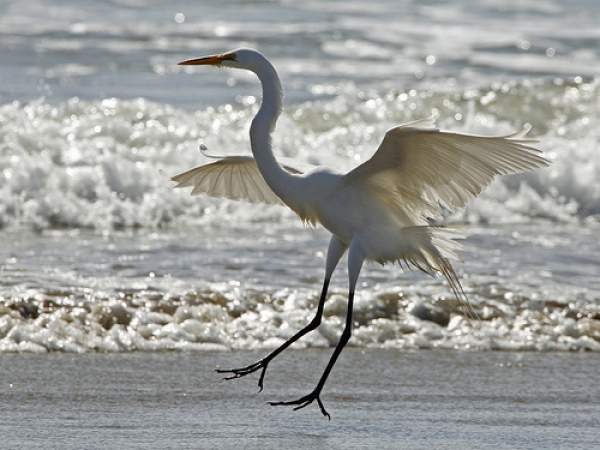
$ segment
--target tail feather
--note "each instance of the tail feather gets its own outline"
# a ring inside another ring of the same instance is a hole
[[[413,251],[402,256],[403,263],[409,264],[430,275],[440,274],[445,277],[465,316],[469,320],[478,317],[452,265],[450,260],[460,260],[456,252],[462,250],[462,245],[454,240],[464,238],[463,230],[457,228],[438,226],[417,226],[404,228],[402,232],[414,244]]]

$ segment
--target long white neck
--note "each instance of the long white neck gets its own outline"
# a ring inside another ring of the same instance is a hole
[[[271,139],[271,134],[275,127],[277,119],[282,112],[283,98],[283,92],[280,80],[273,66],[265,60],[266,64],[261,65],[260,69],[254,70],[262,85],[262,104],[250,127],[250,136],[252,152],[259,168],[265,180],[271,189],[286,203],[291,202],[290,193],[294,191],[294,183],[298,178],[284,170],[278,163],[273,155]]]

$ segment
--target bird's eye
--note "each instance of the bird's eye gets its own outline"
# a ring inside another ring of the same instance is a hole
[[[237,55],[234,53],[227,53],[222,56],[222,60],[231,60],[235,61],[237,59]]]

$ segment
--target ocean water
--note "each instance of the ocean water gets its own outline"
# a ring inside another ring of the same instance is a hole
[[[204,144],[215,154],[249,153],[248,128],[260,100],[258,83],[251,74],[210,68],[184,70],[177,61],[242,46],[257,47],[275,63],[284,83],[287,102],[273,139],[277,154],[342,170],[354,167],[372,154],[387,128],[433,114],[442,130],[501,135],[532,125],[531,133],[552,163],[549,168],[498,180],[467,208],[446,219],[469,228],[466,251],[456,269],[482,322],[469,327],[443,279],[367,264],[360,278],[355,333],[351,344],[358,347],[535,350],[600,350],[600,283],[597,276],[600,227],[599,99],[600,35],[596,2],[523,1],[445,2],[248,2],[42,1],[3,1],[0,25],[0,227],[0,353],[97,352],[273,348],[311,318],[321,283],[328,236],[324,230],[307,228],[286,208],[190,196],[185,190],[174,190],[170,177],[204,161],[197,147]],[[346,283],[343,263],[334,276],[324,326],[298,344],[310,347],[334,346],[345,316]]]
[[[447,217],[448,222],[467,226],[470,236],[456,270],[481,321],[470,327],[443,280],[389,266],[366,265],[360,278],[352,345],[359,348],[566,351],[600,351],[600,173],[598,121],[600,117],[600,11],[594,1],[438,1],[224,2],[91,1],[37,0],[0,2],[0,216],[0,353],[105,353],[174,350],[253,350],[275,347],[311,319],[321,285],[328,234],[323,230],[306,228],[285,208],[190,196],[186,190],[174,190],[170,177],[204,161],[199,144],[218,154],[249,153],[248,127],[260,101],[258,83],[251,74],[208,68],[184,69],[176,62],[245,45],[260,49],[279,69],[286,93],[285,107],[273,140],[278,155],[344,170],[354,167],[371,156],[386,130],[401,123],[433,115],[441,129],[493,135],[512,132],[528,126],[552,164],[549,168],[498,180],[465,210]],[[324,348],[334,346],[344,324],[347,277],[342,263],[334,276],[322,326],[297,345]]]
[[[0,448],[398,448],[591,449],[598,440],[600,349],[600,171],[598,122],[600,118],[600,10],[593,0],[369,1],[283,1],[9,0],[0,1],[0,418]],[[249,153],[248,127],[260,101],[260,88],[252,74],[209,68],[182,68],[176,62],[242,46],[257,47],[276,65],[285,87],[285,107],[273,138],[277,155],[346,170],[368,159],[389,127],[433,115],[441,129],[496,136],[527,127],[553,165],[546,169],[498,180],[465,210],[449,215],[446,222],[468,228],[463,261],[454,266],[480,320],[470,326],[443,280],[391,266],[365,265],[359,281],[353,335],[321,395],[332,420],[324,419],[314,404],[300,411],[268,407],[264,402],[294,399],[314,386],[341,332],[346,312],[347,280],[343,261],[334,275],[322,325],[272,362],[261,395],[256,395],[256,377],[223,383],[213,368],[244,366],[282,342],[312,319],[322,281],[328,232],[306,227],[286,208],[190,196],[188,190],[174,190],[170,177],[206,161],[197,149],[202,144],[215,154]]]

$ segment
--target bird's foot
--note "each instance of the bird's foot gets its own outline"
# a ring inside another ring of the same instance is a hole
[[[273,402],[268,402],[272,406],[296,406],[292,409],[296,410],[301,409],[307,406],[316,400],[323,415],[330,420],[330,414],[326,411],[322,402],[320,398],[320,390],[315,389],[312,393],[293,401]]]
[[[242,368],[232,369],[216,369],[217,373],[227,374],[231,374],[230,376],[226,376],[222,379],[227,380],[240,378],[252,373],[253,373],[261,369],[261,373],[258,382],[259,392],[263,391],[263,383],[266,370],[268,366],[269,360],[265,359],[261,360]]]

